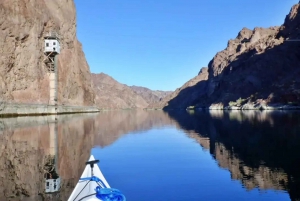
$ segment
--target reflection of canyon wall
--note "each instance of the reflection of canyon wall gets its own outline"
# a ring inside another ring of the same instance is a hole
[[[84,167],[84,163],[89,156],[90,149],[92,145],[92,133],[85,134],[84,129],[89,127],[88,123],[84,120],[74,119],[71,121],[68,120],[69,116],[59,116],[58,119],[58,137],[59,151],[58,171],[63,181],[62,194],[56,199],[52,196],[44,194],[44,173],[45,175],[44,166],[46,157],[50,152],[50,142],[49,127],[56,121],[50,116],[45,117],[24,117],[4,119],[0,119],[0,140],[1,144],[0,165],[0,194],[1,200],[43,200],[41,198],[54,200],[66,199],[73,189],[75,183],[78,179]],[[65,120],[68,123],[62,124]],[[40,124],[38,127],[37,122]]]
[[[126,133],[132,133],[166,125],[170,125],[173,121],[165,113],[157,111],[147,111],[140,110],[136,111],[113,111],[96,114],[66,115],[57,116],[55,121],[55,116],[24,117],[0,119],[0,142],[1,146],[0,159],[0,194],[1,200],[66,200],[73,189],[84,169],[85,163],[89,156],[91,148],[96,145],[102,146],[106,146],[112,143]],[[57,129],[58,159],[57,163],[58,173],[62,181],[61,192],[55,195],[48,195],[44,194],[44,176],[45,172],[44,167],[45,161],[50,152],[50,128],[57,121]]]
[[[20,198],[18,200],[26,200],[25,198],[30,195],[35,195],[37,197],[40,192],[42,192],[42,187],[41,182],[43,179],[43,170],[41,162],[45,153],[43,149],[47,143],[47,135],[48,130],[47,126],[42,126],[37,129],[35,128],[30,128],[11,130],[2,131],[0,135],[1,146],[0,165],[0,195],[3,200],[11,198]],[[42,134],[46,136],[42,138]]]
[[[227,169],[231,172],[231,178],[237,180],[241,180],[244,186],[248,189],[258,188],[261,189],[269,189],[284,190],[284,186],[282,186],[282,183],[286,183],[288,179],[286,173],[282,170],[271,170],[270,168],[263,165],[259,165],[258,167],[254,167],[248,166],[241,160],[232,153],[232,151],[227,150],[225,146],[221,143],[215,143],[215,157],[218,162],[220,167]]]
[[[224,112],[210,113],[206,112],[189,114],[184,111],[170,111],[169,115],[160,111],[150,111],[139,110],[135,111],[111,111],[95,114],[67,115],[57,116],[58,148],[58,173],[62,180],[62,186],[61,191],[55,199],[48,195],[43,194],[44,190],[44,166],[45,158],[50,152],[50,128],[56,120],[50,117],[24,117],[5,119],[0,119],[0,141],[1,145],[0,162],[0,196],[7,200],[40,200],[42,196],[47,200],[66,200],[72,191],[84,168],[84,162],[88,159],[92,146],[108,146],[127,133],[139,133],[153,128],[171,125],[185,130],[188,136],[194,139],[205,149],[209,151],[216,160],[221,168],[229,169],[232,179],[240,180],[247,189],[259,188],[266,189],[288,190],[292,199],[299,198],[298,187],[300,183],[299,167],[297,163],[300,159],[300,140],[297,134],[299,130],[300,118],[292,113],[285,114],[275,113],[271,115],[266,113],[228,113]]]
[[[234,151],[228,149],[221,143],[215,141],[214,148],[214,152],[213,154],[220,167],[229,170],[231,174],[231,178],[236,180],[240,180],[245,187],[249,190],[256,188],[267,190],[265,189],[269,189],[284,190],[284,186],[282,186],[282,183],[286,183],[288,179],[286,173],[282,170],[271,170],[270,168],[263,165],[259,165],[258,167],[254,167],[248,166],[240,159],[236,157]],[[210,150],[211,145],[210,144],[210,139],[206,137],[202,137],[201,134],[197,133],[190,132],[186,134],[192,138],[196,140],[205,150]]]
[[[189,114],[185,111],[169,111],[169,116],[176,120],[181,128],[185,130],[188,136],[194,139],[215,158],[221,168],[229,169],[232,179],[240,180],[245,187],[250,190],[254,188],[265,189],[287,190],[292,200],[300,198],[298,189],[300,182],[299,166],[300,156],[300,138],[299,134],[300,116],[298,112],[264,112],[260,113],[256,111],[246,112],[234,112],[212,111],[213,113],[206,111]]]
[[[105,146],[109,145],[115,141],[120,137],[125,134],[140,131],[138,132],[149,130],[156,127],[160,127],[173,124],[174,120],[170,119],[165,113],[158,111],[152,111],[138,110],[128,111],[111,111],[100,113],[97,116],[95,120],[95,129],[96,133],[95,138],[94,145],[99,146]]]

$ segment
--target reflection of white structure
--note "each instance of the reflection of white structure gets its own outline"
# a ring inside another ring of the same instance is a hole
[[[59,191],[60,187],[61,180],[59,179],[61,178],[56,178],[58,179],[47,179],[45,183],[45,192],[47,193],[51,193]]]
[[[57,125],[57,123],[56,122],[54,123],[50,123],[49,126],[49,132],[50,130],[49,135],[50,133],[49,140],[50,141],[49,148],[49,153],[51,156],[55,156],[57,155],[57,128],[58,130]],[[56,118],[53,114],[52,116],[54,118]],[[56,121],[55,119],[53,120]],[[56,156],[55,158],[56,161]]]
[[[58,172],[57,161],[58,163],[58,155],[57,134],[58,129],[57,124],[57,116],[55,115],[50,116],[52,117],[51,121],[49,123],[49,148],[48,152],[45,157],[45,162],[44,166],[45,174],[45,193],[54,193],[60,190],[61,179],[60,178]]]

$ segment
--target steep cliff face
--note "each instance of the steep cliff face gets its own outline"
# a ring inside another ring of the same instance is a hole
[[[243,104],[250,103],[254,105],[259,104],[287,104],[300,105],[300,83],[299,79],[300,71],[300,41],[288,41],[292,39],[300,39],[300,16],[299,3],[292,8],[290,13],[286,18],[285,22],[281,27],[259,28],[252,30],[244,28],[240,31],[235,39],[229,41],[226,49],[217,53],[213,59],[209,62],[208,71],[209,75],[201,94],[196,97],[192,95],[198,91],[197,86],[191,87],[189,94],[183,95],[181,90],[173,100],[167,99],[163,101],[169,104],[162,104],[165,107],[177,108],[175,107],[185,108],[192,105],[198,107],[207,107],[214,106],[221,108],[228,106],[239,106]]]
[[[58,32],[61,38],[62,51],[58,58],[58,102],[61,103],[75,105],[92,105],[94,102],[94,95],[91,84],[89,67],[85,59],[80,42],[76,39],[76,15],[75,6],[73,0],[32,0],[28,1],[24,0],[15,1],[7,0],[0,1],[0,52],[1,57],[0,62],[0,98],[5,101],[44,103],[48,103],[49,97],[49,77],[47,73],[47,68],[43,62],[44,58],[43,52],[44,46],[44,36],[49,32],[54,30]]]

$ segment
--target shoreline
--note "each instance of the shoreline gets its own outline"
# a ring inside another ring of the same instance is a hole
[[[0,117],[7,117],[28,116],[34,116],[55,115],[65,114],[86,113],[93,113],[101,111],[96,107],[92,106],[80,106],[54,105],[41,104],[19,103],[6,103],[2,102],[4,103],[0,103]]]
[[[191,106],[186,108],[186,110],[230,110],[238,110],[242,111],[253,110],[258,110],[262,111],[267,110],[271,111],[274,110],[300,110],[300,106],[291,105],[285,104],[259,104],[247,103],[247,104],[236,106],[224,106],[221,104],[215,104],[208,107],[195,107]]]

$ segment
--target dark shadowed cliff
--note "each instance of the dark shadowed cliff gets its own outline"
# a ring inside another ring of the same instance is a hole
[[[206,82],[208,78],[208,69],[209,68],[205,67],[200,70],[199,74],[192,79],[187,82],[181,87],[177,89],[172,93],[171,93],[165,97],[165,98],[160,101],[156,103],[153,103],[148,106],[150,108],[159,108],[172,106],[170,107],[174,108],[186,108],[186,105],[190,105],[190,100],[194,100],[191,102],[195,102],[196,99],[205,93],[204,92],[206,86]]]
[[[195,83],[195,78],[189,81],[182,87],[178,89],[172,94],[154,106],[168,108],[185,108],[189,106],[218,108],[221,109],[227,106],[234,107],[241,107],[246,104],[249,109],[269,105],[284,104],[297,106],[300,105],[300,42],[292,41],[294,39],[300,39],[300,2],[297,5],[293,6],[283,25],[279,27],[261,28],[256,28],[252,30],[244,28],[240,31],[235,39],[229,41],[225,50],[218,52],[208,65],[208,79],[203,79],[199,80]],[[188,87],[186,85],[193,85]]]

